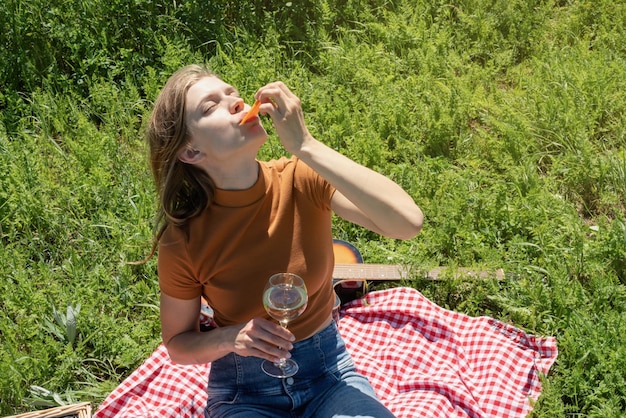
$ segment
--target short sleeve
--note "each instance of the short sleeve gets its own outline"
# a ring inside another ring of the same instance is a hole
[[[170,225],[163,236],[159,245],[158,260],[158,273],[160,290],[164,293],[175,298],[188,300],[201,296],[203,287],[199,280],[191,262],[187,248],[187,241],[182,231],[178,228]]]
[[[296,164],[294,176],[294,181],[295,187],[302,190],[304,194],[310,197],[317,207],[324,210],[330,210],[330,201],[336,189],[315,171],[302,161],[294,157],[295,162]]]

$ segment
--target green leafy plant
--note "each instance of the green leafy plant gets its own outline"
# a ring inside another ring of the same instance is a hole
[[[47,319],[44,320],[44,327],[52,334],[61,340],[66,342],[71,345],[73,345],[78,334],[77,318],[80,312],[80,304],[74,307],[72,305],[68,305],[66,313],[61,312],[53,308],[53,320]]]

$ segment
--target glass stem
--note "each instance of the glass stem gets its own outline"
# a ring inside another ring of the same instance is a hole
[[[276,366],[282,369],[285,367],[287,360],[285,357],[283,357],[279,359],[279,361],[275,363]],[[287,329],[288,321],[279,321],[280,324],[282,328]],[[281,348],[280,348],[281,350],[283,349]]]

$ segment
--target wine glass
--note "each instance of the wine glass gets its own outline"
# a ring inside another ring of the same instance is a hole
[[[308,299],[306,286],[303,279],[297,275],[292,273],[277,273],[270,277],[264,291],[263,300],[264,307],[269,315],[280,323],[282,327],[286,329],[289,322],[296,318],[303,313],[306,308]],[[298,365],[294,360],[283,358],[274,363],[267,360],[263,361],[261,368],[267,374],[274,377],[283,378],[293,376],[298,370]]]

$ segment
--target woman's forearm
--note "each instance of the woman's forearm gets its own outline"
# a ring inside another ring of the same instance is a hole
[[[399,185],[387,177],[355,162],[313,138],[309,136],[302,144],[296,155],[331,184],[347,199],[366,215],[380,233],[393,238],[404,239],[411,238],[419,233],[423,222],[423,213],[408,193],[403,190]]]
[[[228,327],[216,328],[207,332],[191,331],[179,334],[172,338],[165,344],[171,359],[174,363],[181,364],[205,364],[216,360],[233,351],[229,346],[228,341],[232,341],[232,337],[230,337]]]

